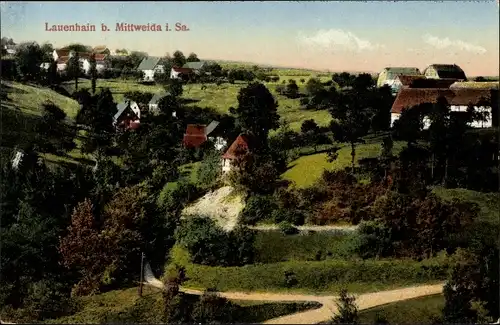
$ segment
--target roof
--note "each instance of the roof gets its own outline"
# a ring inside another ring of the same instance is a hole
[[[465,82],[456,82],[451,85],[450,88],[470,88],[489,89],[499,89],[499,82],[496,81],[492,82],[471,82],[467,81]]]
[[[137,69],[138,70],[152,70],[158,65],[161,60],[161,58],[157,57],[147,57],[143,59]]]
[[[95,57],[96,61],[104,61],[106,59],[107,55],[105,54],[95,54]]]
[[[219,125],[219,122],[217,121],[213,121],[206,127],[205,132],[207,136]]]
[[[222,157],[222,158],[227,159],[236,159],[238,154],[243,151],[244,152],[248,151],[249,147],[249,138],[248,136],[244,134],[240,134],[231,145],[226,152]]]
[[[138,117],[136,113],[131,109],[132,104],[136,102],[126,100],[122,102],[117,104],[117,112],[114,116],[114,120],[117,120],[123,113],[127,111],[128,108],[130,108],[130,111],[135,115]]]
[[[474,89],[470,88],[454,89],[422,88],[404,88],[399,91],[391,110],[391,113],[401,113],[406,108],[411,108],[420,104],[429,103],[436,103],[438,97],[443,96],[445,97],[450,105],[458,105],[463,106],[471,104],[469,103],[475,104],[482,98],[490,98],[491,94],[489,89]]]
[[[206,127],[205,125],[197,124],[188,124],[186,130],[185,134],[188,135],[194,135],[201,136],[201,135],[205,136],[206,134]]]
[[[158,104],[161,99],[166,96],[170,95],[171,94],[165,91],[161,91],[156,93],[155,93],[148,104]]]
[[[69,56],[60,56],[57,61],[57,64],[64,64],[68,62],[69,58]]]
[[[102,45],[103,46],[97,46],[93,48],[93,52],[98,53],[103,52],[107,50],[108,50],[106,46]]]
[[[58,57],[67,56],[69,56],[70,52],[70,50],[60,49],[59,50],[55,50]]]
[[[173,70],[176,72],[181,73],[185,73],[187,74],[193,72],[193,69],[189,68],[183,68],[185,67],[180,68],[176,67],[172,67],[172,71]]]
[[[454,64],[430,64],[426,69],[432,68],[435,69],[440,79],[441,78],[450,78],[466,80],[466,76],[465,73],[458,65]]]
[[[193,135],[185,134],[183,140],[183,144],[185,147],[192,148],[198,147],[200,146],[207,141],[207,139],[206,135],[202,134],[203,135]]]
[[[185,64],[184,64],[182,68],[187,68],[197,70],[201,69],[206,63],[205,61],[201,61],[197,62],[188,62]]]
[[[458,80],[457,79],[443,78],[444,79],[423,78],[421,79],[416,79],[411,83],[410,88],[448,88],[454,83]]]
[[[420,75],[420,71],[418,68],[414,67],[387,67],[383,70],[387,71],[387,78],[385,79],[394,79],[399,75]]]
[[[400,75],[396,78],[398,78],[403,86],[409,86],[412,84],[414,80],[419,79],[425,79],[426,77],[422,75]]]
[[[91,53],[87,52],[78,52],[78,55],[80,59],[90,59],[91,55]]]

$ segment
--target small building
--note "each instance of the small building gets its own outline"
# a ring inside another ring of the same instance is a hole
[[[391,109],[391,127],[397,119],[398,120],[401,114],[404,109],[411,109],[416,106],[428,103],[432,104],[436,103],[439,97],[444,97],[449,102],[451,112],[466,112],[469,105],[475,105],[475,109],[479,112],[488,112],[487,121],[475,121],[470,126],[474,128],[488,128],[493,126],[493,121],[496,121],[498,112],[492,109],[492,91],[488,89],[473,89],[469,88],[455,89],[421,88],[402,88],[396,98]],[[424,117],[424,130],[430,126],[430,120]],[[478,106],[481,100],[486,100],[490,105]]]
[[[208,62],[204,61],[200,61],[196,62],[188,62],[183,65],[182,68],[191,70],[196,74],[200,74],[203,68],[205,68],[208,64]]]
[[[171,68],[170,79],[180,79],[185,80],[190,78],[190,77],[194,72],[193,70],[188,68],[183,68],[173,67]]]
[[[222,172],[227,173],[233,170],[234,166],[233,162],[240,156],[248,152],[250,140],[248,135],[240,134],[231,145],[228,149],[222,156],[222,162],[221,160],[222,168]]]
[[[171,94],[165,91],[161,91],[155,94],[154,94],[148,104],[148,111],[153,114],[158,114],[160,113],[159,106],[158,106],[160,101],[165,97],[170,96]],[[172,111],[172,117],[177,117],[177,115],[176,111]]]
[[[4,48],[7,54],[10,55],[15,55],[17,52],[17,45],[5,45]]]
[[[409,76],[417,75],[421,75],[420,70],[414,67],[387,67],[379,74],[377,82],[377,87],[381,87],[387,85],[392,86],[400,75],[411,75]]]
[[[114,116],[113,123],[117,129],[122,130],[135,129],[139,127],[140,123],[141,112],[139,106],[136,102],[128,100],[124,100],[126,101],[117,104],[117,112]]]
[[[445,89],[450,88],[451,85],[457,81],[457,79],[450,78],[436,79],[432,79],[425,78],[421,79],[418,79],[413,81],[409,86],[409,88],[436,88]]]
[[[92,49],[92,52],[98,54],[110,55],[111,53],[111,52],[106,46],[102,45],[101,46],[97,46]]]
[[[141,62],[137,68],[137,70],[142,71],[144,74],[143,81],[149,82],[153,82],[155,80],[154,77],[156,73],[165,73],[165,68],[161,58],[157,57],[145,57]]]
[[[465,73],[458,65],[454,64],[431,64],[425,69],[423,73],[427,78],[432,79],[453,79],[466,81],[467,79]]]
[[[220,146],[221,142],[224,142],[219,138],[215,139],[215,138],[209,136],[215,129],[219,124],[219,121],[212,121],[209,125],[193,124],[187,124],[186,132],[183,139],[183,143],[184,147],[189,148],[195,148],[199,147],[203,144],[209,140],[215,141],[215,146],[216,148]]]
[[[58,50],[54,50],[52,54],[55,61],[58,61],[60,58],[65,57],[69,57],[71,51],[66,49],[56,49]]]

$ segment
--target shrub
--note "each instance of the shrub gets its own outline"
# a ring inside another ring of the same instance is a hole
[[[367,221],[360,223],[359,228],[358,228],[356,245],[353,251],[363,258],[368,258],[388,256],[392,255],[391,229],[390,229],[384,224],[378,221]]]
[[[192,317],[193,321],[197,323],[206,323],[210,324],[219,323],[232,323],[236,321],[233,317],[234,317],[237,307],[226,298],[222,297],[216,293],[207,291],[205,291],[193,308]]]
[[[291,235],[298,234],[299,232],[299,230],[294,226],[290,223],[286,221],[284,221],[279,224],[279,228],[282,233],[286,235]]]
[[[250,197],[247,201],[245,207],[241,213],[241,220],[243,224],[254,225],[258,222],[265,220],[270,218],[272,213],[277,207],[272,196],[262,195],[256,195]]]
[[[346,289],[341,289],[340,292],[338,302],[337,301],[338,314],[332,318],[332,324],[356,324],[358,321],[358,308],[355,302],[356,298],[352,295],[349,295]]]
[[[305,83],[305,79],[303,78],[301,78],[300,81],[301,83]]]

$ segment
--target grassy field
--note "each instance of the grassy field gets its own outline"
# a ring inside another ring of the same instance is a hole
[[[434,295],[425,297],[407,300],[395,303],[364,310],[359,313],[359,319],[360,323],[367,324],[373,323],[377,315],[384,315],[390,324],[433,324],[433,322],[436,318],[441,316],[441,311],[444,306],[444,297],[441,295]]]
[[[192,264],[189,260],[189,254],[182,247],[176,246],[171,250],[170,265],[175,264],[185,266],[189,280],[185,285],[195,288],[215,288],[220,291],[238,291],[279,292],[286,291],[321,294],[334,294],[344,286],[351,292],[361,293],[366,292],[373,292],[426,283],[436,283],[445,279],[451,262],[451,258],[442,256],[419,262],[408,260],[355,260],[333,259],[322,261],[293,261],[277,263],[248,265],[241,267],[212,267]],[[285,281],[285,272],[293,272],[298,283],[292,287],[287,287]]]
[[[351,163],[351,151],[350,147],[344,144],[342,148],[339,150],[337,159],[332,162],[328,162],[328,155],[325,153],[314,154],[300,157],[291,163],[288,170],[282,175],[282,178],[294,182],[297,187],[302,188],[307,187],[311,185],[320,178],[324,170],[329,169],[329,170],[342,169],[349,166]],[[361,144],[356,147],[356,160],[364,158],[379,157],[381,150],[380,142]],[[404,144],[403,142],[394,142],[394,152],[396,153],[401,150]]]
[[[328,258],[335,258],[342,254],[345,249],[346,241],[347,236],[334,233],[325,232],[321,232],[305,235],[285,235],[278,231],[271,230],[269,231],[261,231],[257,232],[255,244],[256,252],[256,263],[272,263],[290,261],[309,261],[322,260]]]
[[[202,85],[198,84],[189,84],[185,85],[182,97],[193,101],[190,105],[195,105],[201,107],[212,108],[221,113],[228,113],[230,106],[237,107],[237,97],[239,90],[248,84],[242,82],[233,84],[226,83],[219,86],[212,84],[208,84],[206,89],[202,90]],[[289,122],[292,129],[299,130],[302,122],[307,119],[313,119],[320,125],[327,125],[331,119],[330,114],[325,111],[309,111],[301,110],[299,99],[290,99],[277,94],[275,90],[276,87],[281,81],[277,83],[272,82],[266,84],[277,100],[279,105],[278,110],[281,117]],[[113,94],[115,101],[118,102],[122,101],[124,93],[131,91],[136,91],[156,93],[163,88],[158,85],[143,85],[133,81],[132,80],[98,80],[97,85],[98,88],[109,88]],[[90,88],[90,81],[82,78],[78,86],[82,88]],[[65,88],[69,91],[74,91],[73,82],[67,82]],[[300,79],[300,77],[288,76],[283,79]]]
[[[46,321],[45,323],[71,324],[82,323],[91,324],[114,323],[160,323],[162,298],[159,290],[148,286],[143,287],[143,298],[138,297],[138,288],[133,288],[122,290],[117,290],[93,296],[79,298],[80,310],[76,313],[72,315]],[[232,301],[237,305],[234,317],[241,323],[259,323],[272,318],[278,317],[297,312],[320,307],[319,304],[311,303],[273,303],[254,301]],[[198,301],[199,296],[189,295],[188,299],[192,305]]]

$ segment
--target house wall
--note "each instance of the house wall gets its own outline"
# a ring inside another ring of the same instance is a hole
[[[229,159],[222,159],[222,172],[225,173],[226,173],[230,171],[232,166],[231,164],[231,160]]]
[[[165,73],[164,66],[162,65],[158,65],[153,69],[154,73]]]
[[[382,87],[387,77],[387,70],[384,70],[379,74],[377,82],[377,87]]]
[[[82,68],[83,72],[86,74],[88,74],[90,70],[90,64],[89,60],[85,59],[81,59],[80,61]]]
[[[433,67],[429,67],[424,71],[424,75],[428,78],[433,79],[439,79],[439,76],[437,72]]]
[[[152,113],[157,113],[159,112],[158,105],[159,104],[149,104],[148,107],[149,107],[149,111]]]
[[[56,50],[54,50],[52,54],[54,61],[57,61],[58,57]]]
[[[468,125],[474,128],[489,128],[493,126],[492,110],[491,107],[486,107],[480,106],[482,107],[475,107],[476,110],[480,112],[487,112],[487,116],[486,121],[474,121]],[[467,106],[461,106],[451,105],[450,108],[451,111],[460,112],[467,112]],[[394,122],[399,119],[400,115],[399,113],[391,113],[391,127],[393,127]],[[429,129],[431,122],[428,117],[424,117],[423,121],[424,123],[424,129]]]
[[[154,70],[142,70],[144,74],[144,76],[143,80],[146,81],[154,81]]]
[[[174,71],[174,69],[171,69],[170,75],[170,79],[179,79],[180,72]]]
[[[57,70],[60,71],[64,71],[66,69],[67,65],[66,63],[61,63],[63,64],[57,64]]]

